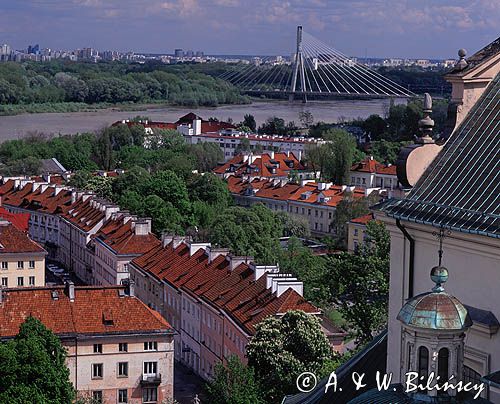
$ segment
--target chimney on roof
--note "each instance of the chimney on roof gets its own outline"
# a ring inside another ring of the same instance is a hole
[[[163,247],[165,247],[171,243],[172,243],[172,247],[175,249],[176,248],[183,242],[188,242],[192,239],[188,236],[183,236],[171,235],[164,233],[163,232],[161,239]]]
[[[226,256],[226,260],[230,261],[229,262],[229,268],[231,272],[235,269],[240,265],[244,263],[249,264],[252,260],[253,262],[253,257],[249,256],[235,256],[231,254],[230,254]]]
[[[119,206],[113,205],[104,205],[105,219],[106,220],[108,220],[111,216],[114,213],[119,211],[120,210]]]
[[[41,184],[42,183],[34,182],[32,184],[32,192],[35,192]]]
[[[72,189],[71,198],[71,202],[73,205],[76,201],[77,197],[77,192],[73,190]]]
[[[193,128],[193,134],[196,135],[200,135],[202,131],[202,123],[201,119],[197,118],[198,119],[194,119],[192,124]]]
[[[134,297],[135,295],[135,284],[134,280],[130,279],[128,279],[127,287],[126,288],[126,292],[130,297]]]
[[[270,273],[279,273],[279,266],[278,264],[274,265],[256,265],[253,261],[250,265],[250,267],[254,273],[254,280],[256,281],[262,276],[265,274]]]
[[[213,262],[218,256],[223,255],[228,255],[230,251],[228,248],[218,248],[210,246],[206,249],[206,252],[208,256],[208,262],[209,264]]]
[[[210,248],[211,244],[212,243],[197,243],[189,242],[190,254],[190,256],[192,256],[200,249],[207,250],[205,249]]]
[[[303,296],[303,284],[302,282],[295,279],[277,279],[276,286],[276,293],[278,297],[280,296],[286,291],[291,288],[292,289],[296,291],[300,296]]]
[[[139,236],[143,236],[148,235],[151,231],[151,218],[143,218],[134,222],[134,234]]]
[[[66,293],[70,301],[70,302],[74,302],[75,298],[75,286],[73,282],[74,281],[68,280],[66,283]]]
[[[317,186],[318,186],[318,190],[323,191],[321,190],[326,190],[330,189],[330,188],[333,184],[331,183],[319,182]]]

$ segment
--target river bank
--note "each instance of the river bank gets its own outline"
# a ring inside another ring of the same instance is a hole
[[[257,101],[250,104],[227,105],[216,107],[182,107],[153,104],[147,104],[139,106],[130,105],[131,109],[126,109],[122,106],[116,106],[83,112],[60,112],[50,113],[22,114],[11,116],[0,116],[0,141],[19,138],[26,136],[33,132],[41,132],[49,135],[68,134],[97,131],[117,121],[132,118],[137,115],[146,116],[153,120],[170,122],[175,121],[182,115],[193,112],[205,119],[212,117],[222,120],[232,119],[235,123],[242,121],[245,114],[253,114],[259,126],[269,117],[277,116],[289,121],[298,121],[300,112],[305,111],[311,111],[315,121],[336,122],[340,120],[348,120],[358,118],[365,118],[372,114],[386,115],[390,101],[385,99],[375,100],[348,100],[312,101],[307,103],[282,101]]]

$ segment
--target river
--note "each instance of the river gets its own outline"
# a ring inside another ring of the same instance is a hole
[[[48,134],[70,134],[96,131],[117,121],[130,118],[139,115],[146,116],[155,121],[175,122],[179,117],[191,111],[206,119],[212,116],[224,121],[230,118],[235,122],[240,122],[245,114],[253,114],[258,125],[271,116],[278,116],[288,121],[293,120],[298,122],[300,111],[311,111],[315,121],[336,122],[342,119],[365,118],[372,114],[385,115],[388,109],[389,100],[378,99],[374,100],[347,100],[343,99],[331,101],[312,101],[305,104],[297,101],[293,102],[279,101],[260,101],[245,105],[227,105],[214,108],[164,107],[157,107],[151,106],[145,110],[129,111],[122,111],[114,108],[99,110],[92,112],[48,113],[26,114],[11,116],[0,116],[0,141],[22,137],[32,132],[40,132]]]

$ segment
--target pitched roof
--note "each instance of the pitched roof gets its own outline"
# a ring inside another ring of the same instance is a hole
[[[10,222],[18,229],[24,232],[28,232],[29,228],[29,224],[30,214],[28,213],[13,213],[8,211],[4,208],[0,206],[0,217]]]
[[[75,202],[68,211],[61,215],[61,216],[80,229],[86,232],[91,230],[102,221],[105,220],[105,213],[100,209],[94,205],[91,197],[85,200],[81,198]]]
[[[11,223],[7,221],[0,221],[0,254],[11,253],[45,253],[45,250],[37,243],[29,238],[27,234],[16,227]]]
[[[392,175],[396,176],[396,166],[389,164],[384,164],[380,163],[372,157],[368,157],[363,160],[352,165],[351,171],[358,172],[376,173],[377,174]]]
[[[7,180],[0,188],[0,195],[2,199],[2,204],[13,206],[20,208],[49,214],[64,213],[70,208],[72,199],[72,191],[68,189],[64,189],[60,187],[49,186],[46,184],[39,184],[27,183],[24,187],[16,188],[14,180]]]
[[[67,171],[65,167],[55,158],[52,158],[48,159],[42,159],[41,162],[43,172],[53,174],[51,173],[57,174],[61,174],[66,172]]]
[[[161,243],[153,234],[149,232],[146,234],[137,234],[135,230],[134,220],[130,219],[125,224],[121,216],[120,218],[112,218],[108,220],[96,234],[94,238],[102,242],[117,254],[122,255],[131,255],[142,254],[161,244]]]
[[[374,219],[374,217],[373,213],[370,213],[350,220],[351,223],[361,224],[365,224],[365,225],[369,222]]]
[[[477,66],[482,64],[490,58],[500,53],[500,37],[499,37],[471,56],[466,59],[467,63],[466,67],[462,69],[460,67],[458,64],[453,67],[447,75],[457,75],[462,76],[466,74]]]
[[[289,310],[302,310],[309,313],[319,313],[318,309],[308,302],[294,290],[290,288],[279,296],[266,287],[266,274],[256,280],[253,270],[248,264],[242,263],[231,271],[227,257],[221,254],[210,262],[207,253],[202,249],[197,250],[194,254],[190,255],[189,245],[182,243],[175,247],[170,243],[164,247],[159,245],[145,254],[132,260],[132,264],[159,279],[167,282],[173,286],[207,302],[224,311],[248,333],[252,335],[255,331],[255,325],[268,316],[284,313]]]
[[[497,75],[492,82],[425,172],[405,200],[391,200],[377,206],[391,217],[427,224],[459,231],[480,234],[492,237],[500,237],[500,182],[497,177],[500,170],[499,134],[500,112],[500,74]]]
[[[268,177],[286,177],[292,171],[303,171],[305,168],[296,157],[293,153],[288,153],[280,152],[273,155],[266,153],[254,156],[241,154],[237,155],[227,162],[215,168],[213,172],[217,174],[223,174],[230,173],[237,176],[247,175],[251,176]]]
[[[74,301],[70,301],[64,286],[50,287],[4,289],[2,302],[0,306],[0,337],[12,337],[18,333],[20,325],[30,316],[37,318],[47,327],[60,336],[79,334],[89,335],[113,333],[130,333],[134,332],[157,333],[174,332],[168,322],[156,312],[148,307],[138,298],[125,294],[122,286],[108,287],[93,287],[89,286],[75,287],[75,296]]]

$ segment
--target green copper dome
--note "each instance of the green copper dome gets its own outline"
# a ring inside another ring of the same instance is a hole
[[[444,292],[442,284],[446,282],[448,278],[448,270],[442,266],[438,266],[431,269],[431,278],[436,284],[432,291],[421,294],[410,299],[401,309],[397,317],[403,324],[420,328],[440,330],[464,330],[470,327],[472,323],[468,314],[467,310],[458,299]]]

